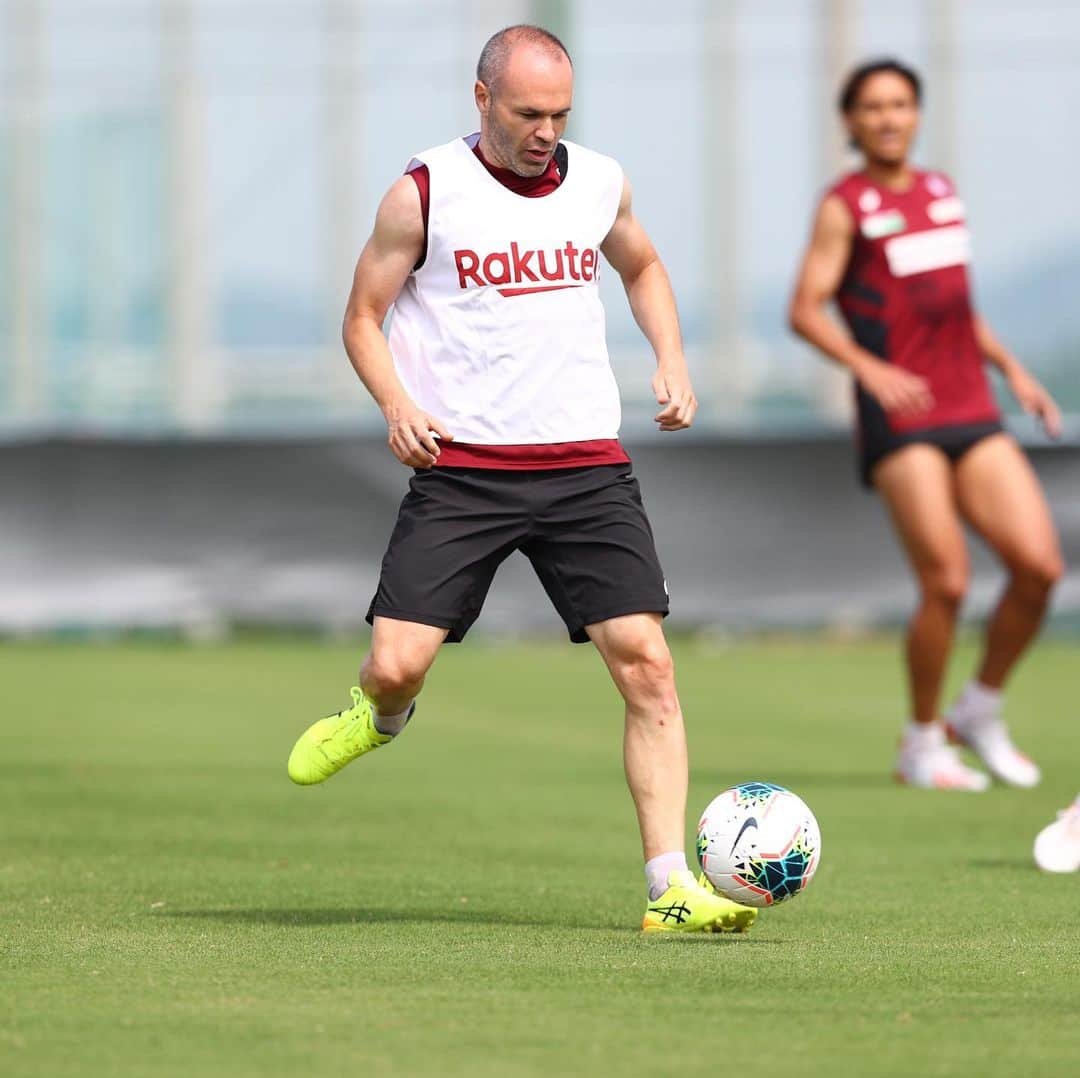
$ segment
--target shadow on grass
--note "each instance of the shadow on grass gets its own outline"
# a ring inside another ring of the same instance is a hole
[[[463,908],[442,910],[348,907],[344,908],[250,909],[214,909],[162,911],[158,916],[214,920],[227,923],[285,926],[313,926],[400,923],[423,924],[476,924],[539,928],[565,928],[618,931],[626,927],[608,922],[537,917]]]
[[[342,908],[280,909],[210,909],[164,910],[155,915],[164,918],[197,919],[213,920],[226,924],[242,924],[303,927],[310,926],[354,925],[395,923],[412,924],[468,924],[560,929],[641,935],[638,925],[563,918],[542,918],[467,909],[438,911],[355,907]],[[669,942],[694,943],[722,940],[730,943],[749,938],[741,935],[700,933],[691,935],[664,935],[644,938]],[[754,933],[752,937],[754,943],[777,944],[785,941],[766,938]]]
[[[1022,872],[1026,875],[1035,875],[1038,871],[1031,857],[1014,857],[1010,858],[1001,857],[997,858],[982,858],[972,859],[969,863],[973,868],[990,869],[997,871],[1004,870],[1015,872]]]

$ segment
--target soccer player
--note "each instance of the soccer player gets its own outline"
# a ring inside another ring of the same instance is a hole
[[[1004,430],[985,369],[987,361],[1000,371],[1017,400],[1055,438],[1060,432],[1060,415],[1051,397],[1002,344],[971,304],[968,281],[969,241],[963,205],[947,175],[914,167],[908,156],[920,119],[921,83],[916,73],[898,61],[884,60],[855,69],[841,91],[839,107],[853,144],[862,156],[862,167],[838,180],[821,202],[790,307],[791,328],[854,375],[858,418],[858,451],[862,481],[880,494],[919,585],[919,602],[908,632],[906,653],[912,717],[903,733],[896,770],[898,780],[915,786],[980,792],[990,784],[987,774],[964,764],[946,738],[968,745],[998,781],[1031,787],[1041,779],[1037,766],[1014,747],[1002,717],[1002,692],[1011,671],[1040,628],[1053,586],[1064,571],[1057,536],[1041,487],[1022,450]],[[986,541],[1008,571],[1007,586],[989,622],[978,670],[943,722],[938,712],[942,680],[969,574],[964,535],[965,522]],[[848,331],[832,322],[825,309],[835,299]]]
[[[474,88],[481,132],[419,153],[385,196],[357,266],[345,317],[344,339],[353,367],[385,415],[392,453],[414,471],[387,549],[368,617],[374,632],[349,709],[317,722],[300,737],[288,761],[289,776],[299,784],[322,782],[358,756],[391,743],[412,716],[416,700],[443,641],[460,642],[478,615],[497,566],[516,549],[527,555],[574,642],[594,643],[625,702],[624,765],[642,836],[648,886],[645,931],[742,931],[757,912],[729,901],[694,881],[683,846],[688,774],[683,718],[661,622],[668,609],[666,586],[629,459],[619,441],[620,401],[607,353],[598,284],[602,255],[622,279],[633,314],[656,356],[653,380],[660,431],[689,428],[697,406],[681,344],[676,308],[666,271],[632,207],[630,189],[617,162],[561,138],[572,106],[572,61],[558,38],[538,27],[518,25],[495,34],[482,49]],[[380,329],[391,304],[394,311],[388,342]]]
[[[1057,819],[1039,832],[1034,842],[1034,858],[1038,867],[1046,872],[1065,873],[1080,871],[1080,795],[1070,806],[1058,813]]]

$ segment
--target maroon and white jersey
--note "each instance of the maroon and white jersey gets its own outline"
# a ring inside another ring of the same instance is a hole
[[[442,420],[460,445],[473,446],[497,463],[501,447],[551,447],[552,466],[559,466],[560,446],[594,442],[616,444],[621,415],[618,389],[607,355],[604,314],[598,292],[600,246],[615,221],[623,186],[622,170],[616,161],[564,140],[567,173],[556,189],[540,198],[524,197],[501,184],[474,153],[477,135],[422,152],[414,159],[426,166],[429,180],[426,254],[396,300],[388,339],[400,379],[417,405]]]
[[[935,402],[930,412],[901,416],[888,414],[860,388],[857,397],[862,428],[885,426],[893,433],[998,420],[999,414],[975,335],[967,267],[970,260],[970,240],[963,206],[949,178],[938,172],[914,171],[911,188],[901,193],[879,185],[860,173],[847,174],[828,193],[842,199],[854,218],[855,235],[851,258],[837,296],[840,312],[858,343],[881,359],[926,378]]]

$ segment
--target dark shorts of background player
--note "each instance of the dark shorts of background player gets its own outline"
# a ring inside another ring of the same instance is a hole
[[[875,467],[890,454],[905,446],[912,444],[928,444],[940,448],[952,462],[956,462],[980,441],[1003,430],[1002,424],[997,419],[985,422],[937,427],[900,433],[889,430],[869,431],[864,427],[861,433],[860,458],[860,473],[863,486],[873,488],[872,474]]]
[[[438,468],[414,473],[382,563],[379,586],[366,616],[370,624],[376,615],[449,629],[447,641],[460,642],[479,614],[497,567],[516,549],[528,558],[574,642],[587,642],[585,626],[632,613],[669,613],[666,586],[638,486],[628,463],[563,469],[520,471],[467,468]]]

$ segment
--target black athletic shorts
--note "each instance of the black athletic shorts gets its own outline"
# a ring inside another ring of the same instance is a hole
[[[448,642],[461,641],[479,614],[497,567],[516,549],[526,554],[574,642],[587,642],[585,626],[636,612],[668,613],[667,590],[637,482],[628,463],[560,469],[516,471],[470,468],[440,468],[416,471],[402,504],[382,565],[378,588],[366,617],[371,623],[376,615],[449,629]]]
[[[872,471],[886,456],[907,445],[914,444],[928,444],[940,448],[954,463],[980,441],[1003,430],[1002,424],[996,420],[979,423],[936,427],[899,433],[885,427],[862,425],[860,444],[860,474],[863,485],[868,488],[872,487]]]

